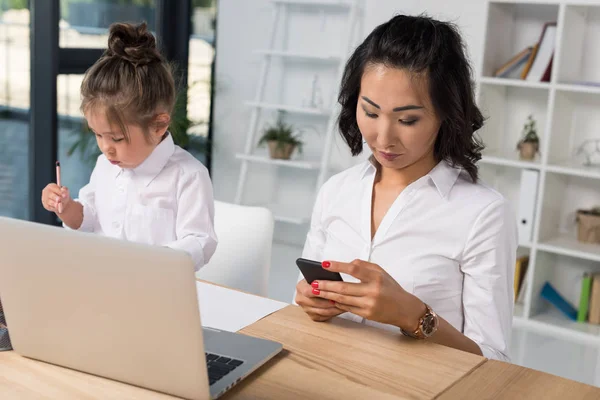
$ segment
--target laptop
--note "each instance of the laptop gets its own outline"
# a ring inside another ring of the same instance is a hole
[[[0,293],[13,348],[20,355],[168,394],[190,399],[217,398],[282,350],[280,343],[202,327],[196,288],[195,272],[192,260],[186,253],[168,248],[140,244],[29,222],[0,217]]]

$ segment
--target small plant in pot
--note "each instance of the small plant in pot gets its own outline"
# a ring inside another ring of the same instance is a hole
[[[258,144],[260,146],[267,144],[269,149],[270,157],[273,159],[289,160],[296,147],[301,154],[303,143],[300,139],[298,134],[293,133],[295,130],[293,126],[286,124],[283,120],[283,113],[280,113],[276,122],[273,126],[267,126],[263,132]]]
[[[523,131],[523,138],[518,142],[517,147],[521,159],[528,160],[533,160],[539,151],[539,138],[537,134],[536,122],[530,114],[527,121],[524,126]]]

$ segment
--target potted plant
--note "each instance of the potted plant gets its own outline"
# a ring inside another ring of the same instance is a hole
[[[536,122],[530,114],[527,121],[524,126],[523,131],[523,138],[518,142],[517,147],[521,159],[528,160],[533,160],[539,151],[539,138],[537,134]]]
[[[258,145],[261,146],[266,143],[268,146],[271,159],[278,159],[289,160],[294,150],[296,147],[301,154],[303,143],[299,138],[299,134],[294,133],[295,130],[293,126],[286,124],[283,120],[283,113],[280,113],[274,126],[267,126],[263,132],[263,134],[259,141]]]

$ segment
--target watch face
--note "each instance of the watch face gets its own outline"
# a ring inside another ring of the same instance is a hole
[[[424,318],[422,325],[422,331],[425,336],[429,336],[433,334],[436,330],[437,326],[436,325],[436,320],[434,316],[430,314]]]

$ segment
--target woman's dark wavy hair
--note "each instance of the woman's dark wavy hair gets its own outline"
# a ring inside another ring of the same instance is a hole
[[[338,122],[340,133],[349,146],[353,155],[359,155],[363,149],[363,140],[357,124],[356,111],[362,76],[367,66],[377,64],[403,69],[415,74],[424,74],[428,79],[430,97],[441,124],[434,148],[434,153],[437,160],[445,160],[454,166],[459,166],[468,172],[474,183],[478,178],[478,168],[476,163],[481,157],[483,144],[473,133],[483,126],[484,119],[475,102],[474,87],[472,80],[472,70],[465,54],[465,47],[458,30],[454,24],[438,21],[425,16],[411,16],[397,15],[387,22],[378,26],[356,49],[346,64],[338,100],[342,107]]]

